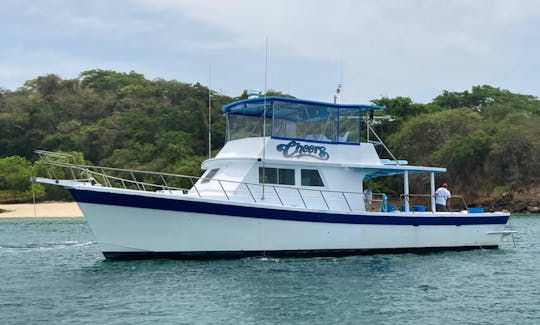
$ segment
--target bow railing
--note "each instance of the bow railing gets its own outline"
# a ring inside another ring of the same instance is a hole
[[[87,165],[79,161],[71,154],[37,150],[42,167],[40,173],[45,173],[50,179],[59,180],[70,180],[84,183],[91,186],[97,186],[175,195],[185,195],[211,199],[292,207],[337,211],[361,212],[366,211],[387,211],[387,199],[385,193],[373,193],[338,191],[304,188],[269,184],[253,183],[184,175],[179,174]]]

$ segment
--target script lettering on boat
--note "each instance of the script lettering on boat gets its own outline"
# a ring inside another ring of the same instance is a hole
[[[278,152],[283,152],[283,156],[286,158],[301,158],[307,156],[322,160],[329,160],[329,154],[326,150],[326,147],[307,144],[302,144],[292,139],[289,143],[285,144],[279,144],[276,148]]]

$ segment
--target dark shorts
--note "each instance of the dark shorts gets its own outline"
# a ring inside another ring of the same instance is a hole
[[[439,212],[446,212],[448,211],[446,206],[445,205],[437,204],[436,205],[436,211]]]

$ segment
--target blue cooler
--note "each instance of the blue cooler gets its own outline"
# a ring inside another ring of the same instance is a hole
[[[421,205],[417,205],[414,207],[414,211],[419,212],[425,212],[426,210],[425,206]]]
[[[483,208],[473,207],[472,208],[468,208],[468,212],[471,213],[484,213],[484,209]]]

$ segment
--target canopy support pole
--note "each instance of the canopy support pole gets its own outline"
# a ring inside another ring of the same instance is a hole
[[[405,212],[410,212],[409,195],[409,178],[408,171],[404,171],[404,200]]]
[[[430,190],[431,206],[431,210],[434,214],[436,211],[435,192],[435,174],[436,173],[432,172],[430,174]]]

